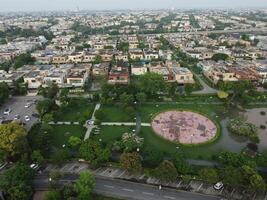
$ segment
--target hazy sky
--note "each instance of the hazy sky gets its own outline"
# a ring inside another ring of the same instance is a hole
[[[79,7],[79,9],[97,10],[110,9],[147,9],[170,8],[204,8],[208,7],[213,8],[235,8],[254,7],[267,8],[267,0],[0,0],[0,11],[21,11],[60,10],[73,10]]]

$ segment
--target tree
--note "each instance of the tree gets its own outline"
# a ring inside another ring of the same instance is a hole
[[[51,113],[46,113],[48,114],[44,114],[42,118],[42,122],[48,124],[48,123],[53,121],[54,119],[53,114]]]
[[[159,162],[160,164],[163,160],[163,156],[164,156],[162,152],[157,150],[148,150],[150,151],[146,151],[145,154],[145,159],[144,161],[147,166],[152,167],[157,167]]]
[[[153,96],[158,94],[164,91],[165,91],[166,85],[166,84],[162,75],[154,73],[147,73],[145,74],[140,76],[139,85],[139,87],[145,94],[149,96]]]
[[[26,142],[26,132],[22,126],[17,123],[8,123],[10,124],[6,124],[0,125],[0,150],[4,151],[7,154],[5,155],[13,156],[18,154],[23,153],[22,150]]]
[[[136,98],[137,102],[139,102],[141,104],[145,102],[147,98],[147,95],[145,93],[141,92],[140,92],[136,94]]]
[[[204,168],[205,169],[201,169],[199,172],[199,176],[201,179],[210,183],[215,183],[219,181],[219,177],[216,169]]]
[[[121,145],[125,152],[129,152],[136,151],[137,149],[142,147],[144,140],[145,139],[141,138],[135,134],[133,133],[124,133],[122,136],[121,141]]]
[[[0,83],[0,105],[4,103],[4,102],[9,96],[10,92],[7,84],[5,83]]]
[[[245,178],[240,169],[236,167],[230,166],[226,166],[220,170],[220,176],[225,184],[227,184],[233,187],[238,187],[243,185],[245,181]]]
[[[39,114],[42,116],[47,113],[50,112],[55,104],[55,102],[53,100],[49,99],[43,99],[45,100],[38,101],[36,108]]]
[[[109,149],[105,148],[103,148],[101,144],[99,142],[88,139],[82,143],[79,151],[81,156],[86,160],[90,162],[90,164],[91,164],[96,167],[103,163],[108,161],[110,157],[111,153]]]
[[[129,49],[129,43],[127,42],[122,42],[118,44],[117,49],[120,51],[127,52]]]
[[[34,150],[31,155],[31,159],[36,163],[41,164],[44,162],[44,158],[39,150]]]
[[[71,147],[76,147],[82,143],[81,139],[79,137],[71,136],[68,141],[68,143],[69,143]]]
[[[32,198],[33,192],[33,188],[32,190],[31,186],[27,185],[24,183],[20,183],[17,185],[13,186],[9,188],[7,193],[9,194],[9,199],[12,200],[18,200],[16,199],[25,200],[29,200],[31,196]]]
[[[229,56],[226,54],[220,53],[216,53],[218,54],[214,54],[212,57],[212,61],[213,60],[217,62],[220,60],[225,60],[229,59]]]
[[[8,198],[8,199],[15,200],[19,199],[24,200],[25,200],[31,199],[33,193],[32,186],[32,179],[34,175],[33,171],[29,166],[22,163],[18,163],[18,164],[3,173],[0,180],[0,188],[7,194]]]
[[[193,84],[186,84],[185,87],[185,91],[187,95],[189,95],[193,92],[194,86],[193,88]]]
[[[132,152],[134,153],[123,153],[120,157],[120,163],[122,167],[123,168],[128,171],[131,172],[135,172],[133,173],[140,172],[142,170],[141,157],[137,152]]]
[[[77,198],[81,200],[91,199],[90,197],[92,192],[94,188],[96,183],[95,180],[94,176],[88,171],[83,171],[82,173],[81,171],[79,178],[75,184],[74,185],[74,189],[77,193],[78,194]]]
[[[259,174],[255,174],[251,176],[250,179],[250,185],[253,190],[260,191],[266,191],[266,185],[264,179]]]
[[[174,165],[171,161],[164,160],[157,168],[153,170],[152,175],[152,176],[161,180],[162,181],[166,181],[170,182],[171,181],[175,181],[178,175],[177,171]]]
[[[22,67],[23,65],[34,64],[35,59],[33,57],[32,58],[30,53],[25,53],[27,54],[22,54],[16,57],[14,61],[14,68],[17,68],[15,69]]]
[[[64,149],[60,149],[55,151],[52,155],[51,160],[53,164],[60,166],[69,158],[69,154],[67,149],[65,147]]]
[[[120,99],[121,103],[125,106],[132,105],[134,101],[134,99],[133,95],[125,93],[124,93],[120,95]]]
[[[183,153],[177,153],[173,155],[172,158],[173,163],[178,173],[185,174],[189,173],[191,171],[191,167],[190,166],[186,161],[185,157]]]

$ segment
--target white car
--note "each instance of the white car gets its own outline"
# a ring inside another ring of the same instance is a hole
[[[6,162],[4,163],[0,163],[0,170],[4,169],[7,165],[9,163]]]
[[[24,117],[26,122],[29,121],[30,121],[30,117],[28,116],[26,116]]]
[[[219,182],[214,185],[214,189],[219,190],[221,190],[223,187],[223,183],[221,182]]]
[[[29,166],[33,169],[36,169],[40,166],[38,164],[34,164],[34,163]]]
[[[11,113],[11,109],[9,108],[8,108],[4,111],[4,115],[9,115]]]
[[[32,104],[28,102],[24,107],[27,108],[29,108],[31,105]]]
[[[19,120],[20,119],[20,115],[15,115],[14,118],[14,120]]]

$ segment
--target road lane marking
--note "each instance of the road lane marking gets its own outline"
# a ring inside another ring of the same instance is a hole
[[[177,199],[175,197],[167,196],[163,196],[164,198],[169,199]]]
[[[133,192],[135,190],[124,188],[122,190],[130,192]]]
[[[143,194],[153,196],[155,194],[147,192],[142,192]]]
[[[104,185],[104,187],[109,188],[114,188],[114,186],[106,185]]]

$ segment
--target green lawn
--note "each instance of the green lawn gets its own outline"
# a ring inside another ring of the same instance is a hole
[[[203,113],[211,117],[221,113],[227,109],[222,105],[210,105],[212,104],[206,105],[199,105],[193,104],[189,105],[183,104],[159,104],[158,103],[158,107],[156,106],[157,104],[150,104],[148,105],[143,105],[138,108],[138,111],[141,117],[141,121],[144,122],[150,123],[155,114],[165,111],[175,109],[181,109],[190,110],[198,112]]]
[[[100,131],[98,135],[94,135],[93,137],[96,141],[97,140],[101,139],[103,143],[108,144],[113,144],[115,141],[120,139],[123,134],[123,133],[130,132],[134,129],[134,127],[124,126],[101,126],[100,129]]]
[[[104,118],[101,120],[104,122],[131,122],[135,121],[133,115],[128,113],[124,108],[117,106],[115,106],[101,105],[101,109],[105,114]]]
[[[95,105],[94,104],[89,102],[88,99],[80,98],[74,98],[76,99],[71,99],[68,105],[60,107],[60,109],[54,113],[55,122],[56,121],[65,121],[78,122],[82,120],[86,120],[90,118],[94,110]]]
[[[81,138],[82,140],[85,134],[86,130],[84,127],[76,125],[54,125],[52,126],[53,130],[51,131],[51,135],[52,145],[56,147],[61,147],[62,145],[67,143],[70,136],[75,136]]]
[[[154,150],[154,149],[162,152],[168,156],[176,152],[184,152],[188,158],[201,159],[211,159],[212,155],[216,155],[221,151],[213,149],[212,146],[214,144],[208,144],[201,146],[196,146],[188,147],[170,142],[161,138],[155,134],[151,127],[142,127],[140,134],[140,136],[144,138],[145,143],[144,144],[144,150]],[[180,147],[177,151],[176,147],[178,146]]]

